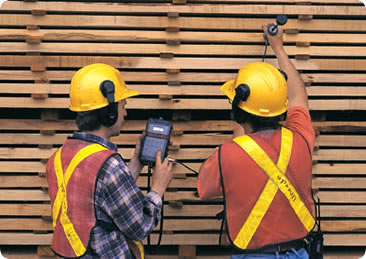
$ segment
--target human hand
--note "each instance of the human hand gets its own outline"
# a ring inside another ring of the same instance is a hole
[[[134,152],[133,157],[139,157],[139,156],[141,149],[142,144],[142,140],[144,137],[145,136],[145,132],[144,132],[139,136],[138,137],[136,143],[135,149]]]
[[[267,38],[270,45],[274,52],[276,52],[279,50],[283,49],[283,30],[280,25],[276,28],[278,28],[278,31],[276,35],[272,35],[268,33],[268,27],[272,24],[268,24],[266,25],[262,25],[263,30]]]
[[[143,167],[144,166],[140,163],[139,156],[142,144],[142,140],[145,135],[145,132],[138,137],[138,138],[136,142],[136,145],[134,153],[128,165],[129,168],[134,179],[136,180],[140,173]]]
[[[173,174],[172,173],[172,167],[173,163],[168,161],[168,158],[165,158],[163,162],[161,160],[161,151],[159,150],[156,154],[156,158],[155,167],[152,176],[152,182],[151,191],[154,191],[160,195],[162,198],[166,190],[172,179]]]

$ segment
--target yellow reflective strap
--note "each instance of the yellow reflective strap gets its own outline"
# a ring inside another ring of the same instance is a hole
[[[65,175],[62,173],[63,178],[65,178],[65,187],[66,187],[71,176],[78,164],[83,160],[89,156],[93,154],[102,150],[108,149],[98,144],[92,144],[82,149],[74,156],[66,170]],[[53,207],[53,227],[55,227],[57,219],[61,206],[60,191],[60,187],[59,190],[56,196]],[[61,156],[60,158],[61,151],[61,147],[57,152],[55,156],[54,162],[56,174],[57,175],[57,170],[62,171]],[[57,177],[58,183],[60,182],[58,177]]]
[[[78,257],[84,254],[86,250],[78,235],[75,230],[73,225],[66,214],[62,214],[61,217],[60,221],[63,227],[65,233],[70,245],[71,245],[73,250]]]
[[[279,188],[289,201],[293,209],[308,232],[314,227],[315,220],[301,200],[296,190],[284,174],[286,171],[292,147],[292,132],[284,128],[283,127],[282,132],[281,150],[277,166],[273,162],[258,144],[248,136],[243,136],[233,140],[242,147],[270,178],[267,183],[262,193],[248,218],[233,243],[244,250],[247,247],[261,221],[269,207],[278,189]],[[247,223],[249,219],[251,222]]]
[[[237,236],[234,241],[235,245],[243,249],[246,249],[253,236],[260,224],[269,207],[273,200],[276,194],[278,189],[276,185],[270,180],[268,180],[261,194],[252,210],[244,224],[240,230]],[[277,163],[277,165],[282,172],[286,172],[292,148],[292,141],[293,139],[292,132],[282,127],[281,147],[280,154]],[[233,140],[241,146],[246,144],[241,143],[246,141],[248,136],[243,136]],[[258,161],[261,157],[252,157],[254,161]],[[254,155],[259,155],[259,152]]]
[[[141,241],[134,241],[133,239],[134,244],[135,243],[139,250],[140,251],[141,259],[144,259],[144,247]]]
[[[291,154],[293,141],[293,133],[289,130],[283,127],[282,126],[281,133],[281,147],[280,154],[278,159],[277,164],[278,169],[283,173],[281,174],[285,174],[287,169]]]
[[[56,206],[62,206],[62,212],[60,217],[60,221],[63,228],[66,236],[76,255],[79,256],[85,253],[86,250],[67,215],[67,204],[66,189],[66,185],[64,179],[62,166],[60,157],[62,147],[57,152],[55,156],[54,163],[58,186],[58,191],[57,195],[58,197]],[[58,213],[53,215],[53,219],[54,225],[56,221],[57,221]],[[53,211],[55,213],[55,203],[54,202]]]
[[[66,198],[65,196],[65,200],[63,203],[62,213],[61,214],[60,221],[70,245],[77,256],[81,256],[85,253],[86,249],[83,244],[75,230],[74,226],[70,220],[67,215],[67,203]]]
[[[246,249],[251,240],[253,236],[260,224],[270,205],[278,189],[276,185],[271,181],[267,181],[265,188],[260,196],[257,201],[250,214],[242,227],[239,232],[234,241],[234,244],[238,247],[242,249]]]
[[[85,253],[86,249],[83,244],[75,230],[73,225],[68,216],[67,215],[68,208],[67,201],[66,192],[61,192],[62,208],[62,212],[60,218],[60,222],[64,230],[66,236],[73,250],[77,256],[81,256]]]
[[[57,178],[58,190],[55,201],[54,202],[52,210],[53,223],[53,227],[57,226],[56,225],[57,220],[59,212],[59,208],[61,207],[61,194],[63,186],[63,171],[60,157],[62,146],[56,153],[54,160],[54,164],[55,172]]]
[[[78,164],[87,157],[106,148],[102,146],[97,144],[93,144],[86,147],[79,151],[74,157],[71,161],[64,175],[62,167],[61,157],[61,153],[62,147],[57,151],[54,160],[54,164],[58,185],[58,191],[54,202],[53,209],[53,224],[55,227],[59,212],[62,205],[62,210],[60,218],[60,222],[64,230],[66,236],[73,250],[77,256],[81,256],[85,253],[86,249],[75,230],[75,229],[67,214],[68,207],[67,202],[66,188],[67,184],[73,173]]]

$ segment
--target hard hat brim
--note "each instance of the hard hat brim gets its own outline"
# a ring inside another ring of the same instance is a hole
[[[73,107],[70,103],[69,108],[70,110],[76,112],[83,112],[91,110],[95,110],[100,109],[108,105],[109,104],[102,104],[98,106],[94,106],[93,109],[91,109],[88,107],[84,107],[84,109],[81,107]],[[129,89],[126,89],[125,93],[118,99],[117,98],[116,102],[135,96],[138,96],[140,93],[138,91]]]
[[[220,89],[231,101],[234,99],[235,93],[235,81],[236,80],[232,79],[223,84]]]
[[[120,101],[134,96],[138,96],[140,94],[139,92],[135,90],[127,89],[127,91],[123,94],[122,98],[121,98],[118,100],[116,101]]]

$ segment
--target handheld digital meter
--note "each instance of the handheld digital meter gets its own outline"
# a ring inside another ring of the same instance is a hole
[[[172,123],[169,121],[151,118],[147,122],[145,135],[142,144],[140,152],[140,162],[145,165],[150,164],[155,164],[156,156],[156,152],[161,149],[161,160],[163,161],[167,155],[167,151],[171,132],[172,128]]]

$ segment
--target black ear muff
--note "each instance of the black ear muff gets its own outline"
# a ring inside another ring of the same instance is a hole
[[[286,81],[288,80],[288,76],[287,75],[284,71],[280,70],[279,69],[280,72],[284,77]]]
[[[100,87],[101,93],[102,91],[103,96],[107,98],[109,104],[106,108],[107,110],[107,114],[103,113],[101,114],[100,119],[103,125],[107,127],[109,127],[113,125],[117,121],[118,115],[118,107],[115,102],[114,96],[115,92],[115,86],[113,82],[109,80],[106,80],[101,83]]]
[[[247,120],[247,116],[244,115],[246,114],[245,112],[241,112],[241,110],[239,107],[239,103],[242,101],[246,101],[248,98],[250,94],[250,89],[248,85],[244,84],[240,84],[235,90],[236,93],[234,98],[232,102],[232,110],[230,116],[230,118],[238,123],[243,123]]]
[[[115,87],[113,82],[109,80],[106,80],[102,82],[100,86],[100,89],[103,95],[103,96],[107,98],[109,104],[114,103],[114,99]]]

